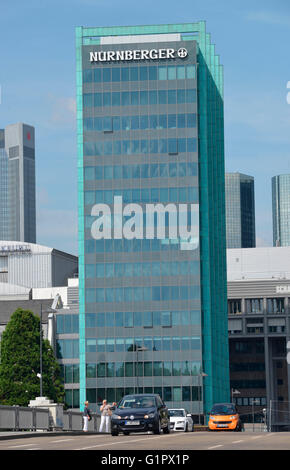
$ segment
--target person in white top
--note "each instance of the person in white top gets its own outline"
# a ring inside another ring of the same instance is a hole
[[[102,404],[100,408],[101,414],[101,421],[99,429],[99,432],[103,432],[105,426],[106,431],[104,432],[109,433],[110,431],[110,419],[112,414],[111,407],[107,402],[108,401],[104,399]]]

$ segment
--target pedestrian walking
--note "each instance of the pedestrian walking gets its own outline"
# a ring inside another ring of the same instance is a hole
[[[88,409],[89,403],[87,400],[84,404],[85,404],[84,410],[83,413],[83,430],[84,432],[88,432],[88,423],[91,419],[91,412],[89,408]]]
[[[112,415],[111,406],[108,404],[106,399],[104,399],[102,404],[100,408],[101,414],[101,421],[99,429],[99,432],[103,432],[105,426],[106,433],[109,433],[110,431],[110,420]]]

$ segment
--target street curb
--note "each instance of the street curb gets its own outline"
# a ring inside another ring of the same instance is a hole
[[[33,431],[31,432],[20,432],[17,434],[12,433],[10,434],[1,435],[1,432],[0,435],[0,440],[20,439],[33,437],[56,436],[67,436],[88,435],[104,435],[108,433],[91,432],[89,431],[85,433],[86,432],[78,431],[70,431],[48,432],[50,431],[44,432]]]
[[[40,431],[22,432],[20,430],[17,434],[13,432],[1,435],[0,431],[0,441],[3,440],[20,439],[33,437],[56,436],[62,436],[93,435],[97,436],[100,435],[105,435],[111,433],[103,433],[89,431],[85,433],[86,432],[80,431],[43,431],[45,432]],[[194,426],[194,432],[208,431],[208,426]]]

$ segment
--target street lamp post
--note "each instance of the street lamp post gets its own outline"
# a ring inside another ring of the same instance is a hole
[[[254,406],[255,404],[259,404],[259,401],[257,400],[252,399],[252,412],[253,428],[253,433],[254,431]]]
[[[238,394],[242,393],[238,390],[233,388],[231,390],[231,397],[233,403],[234,394]]]
[[[203,407],[203,385],[202,378],[207,376],[209,375],[203,372],[200,372],[199,376],[198,374],[199,380],[199,426],[201,423],[201,401]]]
[[[40,317],[40,372],[39,376],[40,382],[40,397],[44,396],[43,395],[43,391],[42,370],[43,366],[42,353],[42,317],[43,313],[42,304],[41,302]]]
[[[55,309],[49,308],[47,308],[44,312],[43,309],[42,302],[40,305],[40,329],[39,333],[40,339],[40,373],[36,375],[39,377],[40,381],[40,397],[44,396],[43,395],[43,363],[42,344],[42,321],[43,313],[55,313],[56,311]]]

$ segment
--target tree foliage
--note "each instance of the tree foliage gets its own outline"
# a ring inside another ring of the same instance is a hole
[[[30,311],[19,308],[13,314],[2,335],[1,346],[0,377],[0,403],[3,405],[12,405],[27,406],[30,400],[34,399],[40,395],[40,378],[36,375],[40,373],[40,318]],[[64,390],[59,365],[48,340],[44,340],[42,331],[42,369],[43,395],[51,399],[55,402],[62,403],[64,399]]]

